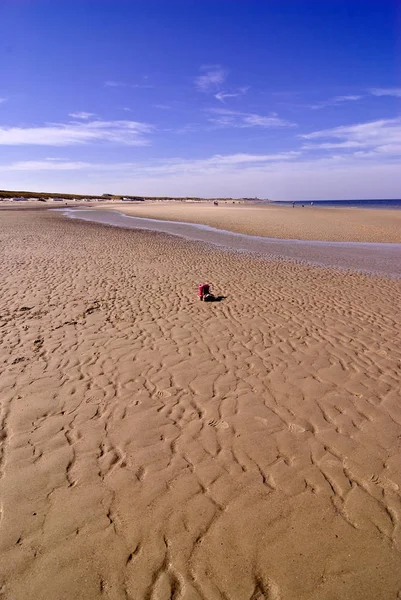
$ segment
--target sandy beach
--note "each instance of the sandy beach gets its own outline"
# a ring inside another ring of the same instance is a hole
[[[256,204],[222,203],[216,207],[210,202],[201,203],[157,202],[131,203],[123,202],[92,204],[93,208],[116,210],[128,215],[158,219],[199,223],[239,233],[276,238],[309,240],[375,242],[401,243],[401,210],[342,208],[324,208],[306,203],[304,208],[298,206],[293,209],[290,203],[288,207],[269,204],[264,205]]]
[[[401,324],[400,320],[401,280],[250,256],[158,233],[126,230],[68,219],[50,210],[0,210],[1,284],[0,319],[0,597],[5,600],[340,600],[398,600],[401,593]],[[333,209],[139,205],[124,206],[131,215],[205,223],[222,229],[276,237],[401,243],[400,211],[363,211]],[[197,284],[209,280],[223,301],[204,304],[197,299]]]

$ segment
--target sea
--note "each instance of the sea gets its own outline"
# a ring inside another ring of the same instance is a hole
[[[292,205],[304,207],[313,205],[315,207],[330,207],[353,208],[387,209],[401,209],[401,199],[359,199],[357,200],[326,200],[302,201],[298,200],[292,201],[269,201],[266,203],[271,204],[285,206],[292,206]]]

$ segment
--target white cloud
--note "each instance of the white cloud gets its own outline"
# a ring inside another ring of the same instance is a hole
[[[172,108],[168,105],[164,104],[154,104],[156,105],[152,105],[156,108],[163,110],[169,110]]]
[[[281,161],[289,161],[294,159],[298,156],[299,152],[288,152],[282,153],[261,155],[241,153],[230,155],[215,155],[211,157],[203,159],[185,159],[179,158],[168,160],[157,161],[153,163],[130,165],[130,170],[135,172],[149,174],[156,176],[161,176],[177,174],[186,174],[190,173],[207,175],[218,171],[223,172],[227,170],[236,169],[243,171],[247,169],[251,166],[262,168],[271,163]]]
[[[238,165],[249,163],[264,163],[273,161],[288,160],[293,159],[301,153],[294,151],[289,151],[289,152],[270,154],[266,154],[262,155],[254,154],[239,153],[231,155],[215,155],[211,158],[197,161],[203,164]]]
[[[401,88],[374,88],[369,91],[372,95],[381,97],[382,96],[388,96],[401,97]]]
[[[341,96],[338,96],[334,98],[333,97],[333,102],[340,103],[338,102],[352,101],[356,101],[362,98],[362,96],[360,95],[345,95]]]
[[[281,159],[277,155],[276,160],[242,162],[225,156],[222,160],[217,158],[194,161],[189,164],[186,161],[151,167],[147,170],[135,169],[117,175],[109,182],[112,187],[118,186],[124,194],[136,189],[142,194],[166,195],[197,196],[253,197],[281,199],[327,199],[383,197],[396,197],[401,183],[401,171],[397,165],[377,164],[374,160],[356,157],[348,158],[335,156],[324,159],[312,160],[294,156],[290,159]]]
[[[117,81],[109,80],[104,82],[104,86],[107,87],[126,87],[127,85],[126,83]]]
[[[316,144],[306,144],[301,147],[304,149],[350,149],[359,148],[363,145],[359,142],[353,141],[346,141],[344,142],[328,142]]]
[[[253,155],[243,154],[221,155],[195,160],[176,159],[143,163],[93,164],[75,163],[76,174],[71,178],[72,162],[58,171],[54,167],[38,169],[34,160],[31,164],[32,171],[20,170],[24,163],[19,164],[20,171],[2,166],[2,184],[5,189],[56,189],[66,193],[99,194],[110,189],[122,194],[185,196],[267,197],[281,200],[300,199],[329,199],[398,197],[401,184],[401,171],[397,162],[388,164],[378,162],[376,158],[356,155],[336,156],[314,159],[291,153],[284,153],[275,155]]]
[[[201,69],[205,71],[202,75],[197,76],[195,80],[195,84],[198,89],[203,92],[207,92],[216,90],[225,80],[227,76],[227,72],[219,65],[214,65],[210,66],[205,66]]]
[[[239,88],[237,92],[226,92],[222,91],[215,94],[215,98],[223,103],[225,103],[225,98],[230,98],[239,97],[243,95],[248,91],[249,87],[241,87],[243,88]]]
[[[343,95],[341,96],[337,96],[328,100],[317,103],[309,106],[310,109],[316,110],[324,108],[328,106],[335,106],[345,102],[356,101],[361,99],[364,97],[361,95]]]
[[[113,88],[122,87],[128,87],[138,89],[143,89],[152,88],[155,86],[148,84],[137,84],[139,83],[130,84],[125,82],[110,80],[104,82],[104,86],[107,87],[115,87]]]
[[[334,106],[339,105],[345,102],[351,102],[360,100],[366,98],[366,94],[350,94],[348,95],[339,95],[324,101],[318,102],[314,104],[309,105],[309,108],[316,110],[324,108],[328,106]],[[367,93],[374,96],[381,97],[388,96],[397,97],[401,97],[401,88],[370,88]]]
[[[0,104],[5,103],[7,100],[8,99],[4,97],[0,97]]]
[[[69,116],[76,119],[88,120],[89,119],[92,117],[96,117],[96,115],[95,113],[83,112],[76,112],[74,113],[69,113]]]
[[[308,148],[322,149],[341,148],[359,148],[380,155],[384,154],[396,156],[400,156],[401,140],[401,118],[385,119],[348,126],[343,126],[314,132],[300,136],[307,140],[333,139],[342,141],[334,142],[329,141],[321,143],[308,145]]]
[[[0,145],[33,145],[56,146],[68,146],[104,142],[128,145],[142,146],[148,144],[148,140],[144,135],[153,131],[153,127],[149,124],[125,120],[119,121],[90,121],[82,123],[72,122],[66,124],[58,123],[35,127],[0,127]]]
[[[20,161],[12,163],[8,165],[0,165],[0,172],[26,171],[30,172],[43,171],[73,171],[86,169],[93,167],[89,163],[81,162],[65,161],[58,159],[47,159],[42,161],[37,161],[33,160],[29,161]]]
[[[379,120],[347,126],[342,126],[318,131],[300,136],[307,139],[314,139],[327,137],[342,138],[353,138],[365,143],[369,143],[374,141],[396,137],[398,140],[401,134],[401,118],[385,119]]]
[[[220,108],[210,109],[208,112],[215,116],[209,117],[209,121],[215,125],[222,127],[234,127],[238,128],[259,127],[265,128],[286,127],[293,127],[297,125],[290,122],[279,118],[277,114],[273,112],[270,116],[259,115],[255,113],[249,113],[243,112]]]
[[[131,89],[132,88],[139,89],[150,89],[155,87],[155,86],[148,84],[130,84]]]
[[[237,93],[235,93],[223,92],[223,91],[216,94],[215,93],[215,98],[223,103],[224,103],[225,99],[228,98],[240,96],[242,94]]]
[[[73,161],[57,158],[49,158],[42,160],[36,160],[20,161],[0,166],[0,172],[25,171],[69,171],[80,170],[110,172],[135,172],[151,174],[155,176],[178,173],[189,172],[198,173],[205,172],[205,173],[229,167],[235,167],[247,168],[247,165],[261,165],[273,162],[293,160],[298,156],[300,152],[286,152],[274,154],[253,154],[239,153],[231,155],[216,155],[203,159],[184,159],[180,158],[134,163],[92,163],[81,161]]]
[[[294,124],[279,118],[273,115],[271,116],[264,116],[256,114],[248,114],[243,116],[244,124],[251,127],[262,127],[266,128],[275,127],[283,127],[294,126]]]

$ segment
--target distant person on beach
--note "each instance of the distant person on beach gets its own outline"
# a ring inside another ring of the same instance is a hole
[[[295,202],[293,202],[292,205],[293,209],[295,206]]]

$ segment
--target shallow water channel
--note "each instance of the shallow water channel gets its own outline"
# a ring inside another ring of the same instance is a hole
[[[74,209],[66,208],[56,210],[68,217],[108,225],[131,229],[150,230],[180,237],[191,240],[209,243],[238,251],[251,252],[270,257],[285,258],[303,261],[316,265],[350,269],[396,277],[401,277],[401,244],[361,242],[339,242],[280,239],[255,236],[218,229],[206,225],[129,216],[114,210],[90,209]]]

